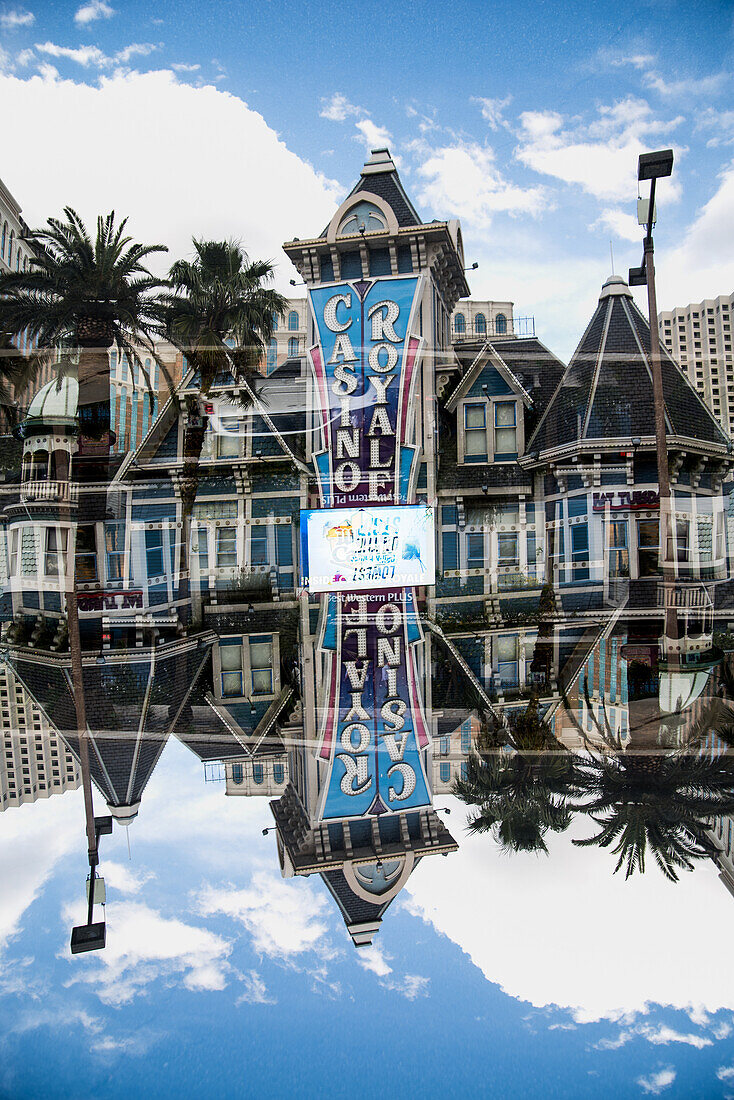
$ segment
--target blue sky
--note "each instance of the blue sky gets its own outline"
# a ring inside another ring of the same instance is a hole
[[[151,1093],[167,1096],[334,1096],[417,1095],[443,1087],[469,1092],[482,1080],[494,1096],[725,1096],[734,1092],[734,948],[718,931],[730,924],[731,899],[708,864],[673,888],[653,872],[633,884],[612,876],[607,853],[572,848],[567,837],[554,838],[550,859],[502,858],[487,838],[466,839],[458,805],[449,821],[462,846],[454,856],[424,860],[390,911],[371,951],[354,951],[333,902],[318,880],[281,880],[272,836],[260,835],[270,816],[266,799],[226,798],[220,785],[204,783],[200,762],[174,740],[167,745],[131,831],[131,860],[121,829],[104,841],[101,870],[108,884],[108,946],[104,953],[73,958],[68,953],[69,928],[80,916],[85,864],[80,791],[9,811],[0,817],[0,1037],[0,1098],[81,1094],[114,1098]],[[711,933],[704,944],[691,933],[703,912]]]
[[[734,273],[734,134],[732,41],[734,21],[731,3],[660,0],[614,3],[458,4],[400,3],[369,8],[352,2],[238,4],[101,2],[14,5],[5,1],[0,12],[0,92],[6,153],[2,175],[33,225],[69,201],[88,218],[113,205],[131,217],[131,227],[141,239],[164,241],[176,256],[188,250],[191,235],[237,235],[253,253],[276,259],[283,290],[293,273],[279,248],[284,238],[317,234],[353,183],[369,147],[387,143],[398,159],[405,184],[424,218],[461,217],[468,261],[481,264],[470,280],[474,296],[515,300],[517,315],[534,315],[539,334],[563,358],[573,351],[610,267],[609,242],[613,242],[618,272],[640,262],[641,242],[635,216],[637,155],[641,150],[672,145],[676,154],[675,176],[659,188],[658,265],[660,308],[730,291]]]

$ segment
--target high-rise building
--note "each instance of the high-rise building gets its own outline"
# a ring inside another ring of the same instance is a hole
[[[47,723],[21,684],[6,665],[0,665],[0,720],[2,724],[2,754],[0,758],[0,811],[79,787],[81,782],[80,772],[73,756],[63,741]]]
[[[661,342],[677,362],[725,430],[730,434],[734,429],[734,362],[732,350],[731,318],[734,311],[734,292],[659,313],[659,323]]]

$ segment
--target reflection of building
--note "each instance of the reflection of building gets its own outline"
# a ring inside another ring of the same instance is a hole
[[[513,317],[513,302],[483,301],[472,299],[461,299],[453,310],[451,320],[451,338],[454,343],[509,336],[534,336],[534,318],[523,318],[518,321]]]
[[[660,337],[668,351],[686,374],[716,418],[728,433],[734,432],[734,362],[732,350],[732,316],[734,312],[734,294],[728,294],[659,313]]]
[[[730,893],[734,894],[734,818],[730,816],[717,818],[709,833],[709,837],[718,849],[718,855],[714,858],[719,870],[719,877]]]
[[[79,787],[81,781],[77,763],[65,743],[49,726],[20,683],[7,666],[0,664],[0,713],[2,717],[2,757],[0,761],[0,811]]]

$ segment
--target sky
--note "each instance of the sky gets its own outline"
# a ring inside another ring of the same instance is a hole
[[[367,1097],[435,1092],[436,1080],[467,1094],[481,1080],[496,1098],[535,1095],[573,1097],[725,1097],[734,1094],[734,947],[722,931],[730,926],[732,899],[707,862],[674,887],[653,870],[631,883],[611,874],[612,856],[570,844],[583,828],[552,838],[549,857],[502,856],[489,837],[467,837],[463,810],[454,799],[443,799],[460,851],[423,860],[388,913],[371,949],[354,950],[332,898],[318,879],[281,879],[273,835],[261,836],[271,817],[266,798],[226,798],[221,784],[204,782],[199,760],[172,739],[146,790],[139,816],[130,829],[130,858],[123,828],[102,839],[100,871],[107,884],[107,947],[103,953],[71,957],[68,930],[82,919],[86,867],[81,790],[0,814],[0,1098],[7,1100],[47,1095],[84,1096],[242,1096]]]
[[[191,237],[237,237],[253,257],[272,259],[278,265],[278,288],[288,292],[295,274],[281,250],[283,240],[318,235],[354,182],[371,147],[387,145],[395,156],[406,188],[424,219],[461,218],[474,296],[514,301],[516,317],[533,316],[537,333],[554,352],[567,360],[583,332],[612,263],[622,275],[642,260],[641,232],[636,222],[638,152],[671,146],[676,157],[673,177],[658,186],[657,265],[660,309],[730,292],[734,283],[734,8],[730,1],[622,0],[614,4],[577,2],[477,3],[400,2],[367,7],[353,2],[192,3],[175,0],[4,3],[0,4],[0,107],[4,144],[2,178],[34,227],[69,203],[89,220],[113,207],[138,239],[168,245],[171,259],[191,253]]]

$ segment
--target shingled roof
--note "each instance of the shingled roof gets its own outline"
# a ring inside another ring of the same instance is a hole
[[[654,438],[654,408],[649,325],[635,304],[628,286],[620,276],[612,276],[603,286],[597,308],[544,414],[527,447],[527,451],[543,453],[585,442],[600,444],[639,437],[648,441]],[[698,444],[725,451],[728,439],[689,381],[665,349],[661,348],[667,435],[688,440],[694,448]]]
[[[422,224],[422,220],[405,192],[394,163],[387,149],[372,150],[370,159],[365,163],[359,179],[347,197],[347,199],[360,192],[367,192],[384,200],[394,213],[399,227],[413,226]],[[326,235],[326,227],[321,236]]]

